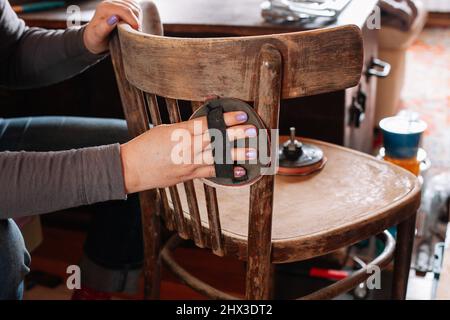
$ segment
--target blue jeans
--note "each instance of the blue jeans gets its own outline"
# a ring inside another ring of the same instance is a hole
[[[8,300],[21,299],[23,291],[23,277],[29,272],[30,256],[25,248],[22,236],[17,226],[12,219],[0,220],[0,300]]]
[[[139,201],[137,195],[129,195],[127,201],[112,201],[94,205],[96,213],[93,217],[84,246],[84,254],[80,263],[82,286],[105,292],[134,292],[137,288],[138,280],[143,262],[143,248]],[[25,118],[0,119],[0,151],[16,151],[20,150],[31,151],[55,151],[126,142],[129,138],[125,120],[75,117],[27,117]],[[29,260],[20,233],[11,220],[2,220],[0,227],[0,298],[18,298],[21,294],[20,281],[28,271],[27,267]]]

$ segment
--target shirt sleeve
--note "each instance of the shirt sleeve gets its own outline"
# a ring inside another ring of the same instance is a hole
[[[52,212],[62,209],[111,200],[126,200],[119,143],[110,145],[57,152],[0,152],[0,219],[12,218]]]
[[[84,27],[78,28],[70,28],[63,30],[48,30],[40,28],[31,28],[26,26],[23,20],[19,19],[6,0],[0,0],[0,86],[11,88],[29,88],[48,85],[62,81],[78,74],[105,56],[105,54],[97,55],[91,53],[86,49],[83,39]]]

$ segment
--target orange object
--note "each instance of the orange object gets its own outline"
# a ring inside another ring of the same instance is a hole
[[[348,271],[342,270],[325,269],[317,268],[311,268],[309,275],[312,277],[323,278],[332,280],[336,280],[336,281],[344,279],[348,277],[349,277],[350,273]]]
[[[421,162],[415,157],[407,159],[399,159],[391,158],[387,156],[384,156],[384,160],[391,163],[395,164],[409,171],[414,174],[414,175],[419,176],[420,172],[420,164]]]

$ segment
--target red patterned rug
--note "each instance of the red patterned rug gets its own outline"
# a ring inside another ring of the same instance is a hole
[[[446,169],[450,169],[450,29],[435,28],[433,29],[425,29],[422,33],[419,38],[409,50],[407,55],[406,80],[402,98],[402,108],[419,112],[421,118],[428,123],[428,129],[424,137],[423,146],[432,162],[433,171],[437,170],[441,171]]]

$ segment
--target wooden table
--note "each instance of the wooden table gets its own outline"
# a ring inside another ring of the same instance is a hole
[[[343,145],[367,152],[371,152],[374,121],[376,78],[362,74],[361,88],[367,95],[367,104],[364,123],[358,128],[350,122],[349,108],[358,88],[299,99],[283,101],[280,118],[281,134],[287,134],[289,126],[296,126],[299,134],[305,136]],[[324,27],[316,24],[302,25],[295,24],[275,25],[265,22],[260,15],[260,0],[154,0],[160,11],[166,34],[170,35],[194,37],[217,36],[239,36],[296,31]],[[379,0],[353,0],[341,14],[337,21],[325,27],[349,24],[357,25],[362,29],[365,45],[365,69],[370,66],[372,59],[376,57],[378,49],[377,44],[376,30],[370,30],[365,23]],[[118,100],[117,89],[108,88],[104,81],[111,83],[113,75],[109,61],[95,68],[101,69],[102,75],[91,73],[90,78],[84,80],[81,84],[92,83],[105,87],[108,98],[98,96],[98,90],[94,97],[87,99],[92,104],[82,115],[96,113],[89,108],[93,108],[102,116],[107,116]],[[66,8],[62,8],[44,12],[40,12],[20,15],[29,25],[50,28],[66,28]],[[82,23],[89,22],[99,0],[87,0],[72,3],[80,6]],[[61,97],[55,101],[79,100],[77,94],[75,99]],[[78,91],[88,95],[91,90],[87,87]],[[39,102],[35,99],[29,99],[34,105]],[[111,115],[117,116],[117,111]],[[49,103],[42,102],[41,106]]]
[[[166,32],[218,33],[228,33],[238,35],[251,35],[311,29],[319,26],[309,24],[305,26],[293,25],[277,25],[266,23],[261,16],[260,5],[264,0],[152,0],[157,5]],[[349,24],[355,24],[361,27],[373,10],[377,0],[358,1],[351,2],[335,23],[329,26]],[[55,10],[25,14],[20,15],[28,24],[48,28],[66,28],[66,8],[55,9]],[[101,0],[88,0],[86,1],[77,1],[70,3],[80,6],[82,23],[88,23],[93,16],[96,6]]]

